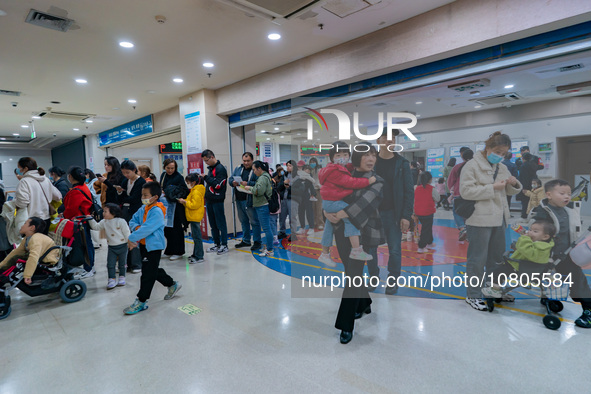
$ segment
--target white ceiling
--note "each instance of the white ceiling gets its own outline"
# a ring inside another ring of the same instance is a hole
[[[341,7],[358,3],[364,0],[323,0],[310,9],[317,15],[308,19],[272,20],[248,14],[239,9],[217,0],[125,0],[22,0],[16,1],[0,0],[0,10],[6,14],[0,17],[0,89],[23,92],[20,97],[0,95],[0,137],[9,137],[14,133],[21,133],[21,138],[30,133],[20,125],[27,125],[32,116],[51,106],[52,110],[96,115],[92,124],[69,120],[52,120],[45,118],[34,121],[37,137],[53,138],[57,141],[100,132],[146,115],[178,105],[178,98],[202,88],[217,89],[377,30],[449,3],[454,0],[366,0],[376,4],[342,19],[321,6]],[[30,9],[47,12],[52,5],[68,12],[66,17],[74,19],[79,28],[64,33],[24,23]],[[274,31],[283,35],[280,41],[269,41],[266,36]],[[134,42],[135,48],[123,49],[117,43],[122,40]],[[207,60],[215,63],[214,69],[206,69],[201,64]],[[160,25],[155,18],[156,14],[166,16],[166,22]],[[85,78],[89,84],[75,84],[75,78]],[[171,81],[175,77],[184,78],[184,83],[176,84]],[[133,98],[138,101],[134,108],[126,101]],[[0,140],[0,149],[8,144]],[[13,101],[18,103],[17,107],[10,106]],[[57,100],[62,104],[50,104]]]
[[[589,90],[571,94],[561,95],[556,91],[556,87],[591,81],[591,51],[575,54],[473,76],[438,84],[335,106],[330,106],[346,112],[352,121],[354,112],[358,112],[361,132],[369,128],[368,134],[373,134],[377,130],[378,112],[410,112],[417,115],[419,123],[423,119],[510,106],[528,104],[541,101],[558,99],[589,94]],[[276,142],[280,143],[307,142],[306,132],[308,115],[303,114],[256,124],[257,142]],[[490,86],[478,89],[480,95],[471,95],[469,91],[457,92],[447,86],[484,78],[490,80]],[[328,114],[325,118],[331,132],[327,133],[322,130],[315,135],[316,142],[330,142],[337,138],[338,126],[335,116]],[[509,93],[516,93],[521,99],[512,102],[490,105],[481,105],[473,100]],[[575,68],[569,71],[558,71],[562,67],[567,67],[580,64],[582,68]],[[504,88],[508,85],[515,85],[511,88]]]

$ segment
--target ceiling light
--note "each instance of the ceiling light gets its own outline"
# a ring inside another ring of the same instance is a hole
[[[280,138],[284,138],[284,136],[280,136]]]
[[[27,128],[30,126],[26,125],[21,125],[21,128]]]
[[[422,116],[419,114],[416,115],[417,119],[418,118]]]
[[[204,64],[203,62],[203,67],[210,68],[214,67],[214,64],[210,62],[205,62]]]
[[[268,35],[268,39],[273,40],[279,40],[281,37],[281,35],[276,33],[272,33]]]
[[[173,82],[178,83],[182,83],[183,81],[183,79],[179,78],[175,78],[174,77]]]
[[[266,133],[266,130],[261,130],[261,133]]]
[[[269,139],[271,138],[266,138],[267,141],[271,140]]]
[[[415,104],[419,105],[422,104],[422,101],[417,101]]]
[[[277,131],[280,129],[277,127],[275,127],[274,130]]]
[[[79,128],[73,128],[73,131],[79,131]]]
[[[31,117],[34,119],[41,119],[41,117],[36,115]]]
[[[512,84],[508,84],[510,85],[505,85],[504,88],[507,89],[513,88],[515,86]]]
[[[0,140],[6,140],[6,138],[2,137],[0,137]]]
[[[93,120],[89,119],[85,120],[86,123],[93,123]]]
[[[298,136],[301,136],[301,133],[297,133]]]
[[[481,105],[476,105],[474,108],[479,109],[477,108],[481,108]]]
[[[13,161],[12,157],[11,159],[10,157],[9,161]]]
[[[129,102],[127,103],[134,104],[138,102],[134,99],[128,99],[127,101]]]
[[[118,107],[114,107],[114,108],[111,109],[113,110],[119,110],[119,108]]]
[[[76,79],[75,82],[79,84],[86,84],[87,82],[87,80],[83,79]]]
[[[130,42],[128,42],[122,41],[124,42],[119,42],[119,44],[121,47],[128,48],[133,48],[134,46],[134,44]]]
[[[20,136],[20,134],[18,133],[14,133],[11,135],[16,136]]]

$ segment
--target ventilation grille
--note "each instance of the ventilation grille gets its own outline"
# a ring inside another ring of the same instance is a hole
[[[491,105],[500,104],[517,101],[522,99],[518,94],[514,93],[510,93],[506,94],[486,97],[470,100],[479,104],[484,105]]]
[[[482,79],[469,81],[457,84],[452,85],[448,85],[448,88],[459,92],[470,91],[480,88],[490,86],[490,80],[485,78]]]
[[[234,0],[231,2],[242,4],[246,6],[273,16],[278,16],[287,18],[296,13],[299,13],[309,8],[321,0],[247,0]]]
[[[0,90],[0,94],[4,95],[15,96],[20,96],[21,94],[22,93],[18,91]]]
[[[43,12],[33,9],[31,9],[25,21],[27,23],[28,23],[45,28],[64,32],[68,31],[75,21],[67,18],[58,16]]]
[[[96,116],[95,114],[73,113],[69,112],[55,111],[43,111],[36,115],[46,119],[66,120],[77,121],[79,122],[92,117]]]
[[[556,91],[560,94],[568,94],[573,93],[590,91],[591,89],[591,81],[587,81],[583,82],[569,85],[564,85],[556,87]]]

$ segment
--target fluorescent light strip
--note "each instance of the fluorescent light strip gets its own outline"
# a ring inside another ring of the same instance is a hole
[[[381,96],[395,92],[417,88],[422,86],[440,83],[447,81],[521,65],[584,51],[591,49],[591,39],[579,42],[523,55],[519,56],[514,56],[508,59],[493,61],[479,65],[436,75],[394,85],[363,92],[351,94],[345,97],[331,98],[325,100],[312,103],[306,103],[307,107],[315,109],[332,107],[337,105],[368,98]],[[302,107],[294,109],[281,111],[229,124],[231,128],[238,127],[278,118],[309,111]]]

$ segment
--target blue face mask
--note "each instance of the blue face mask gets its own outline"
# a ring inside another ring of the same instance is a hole
[[[16,173],[20,176],[22,176],[25,174],[17,167],[16,169]]]
[[[315,168],[316,167],[316,163],[311,163],[308,165],[312,168]]]
[[[494,153],[492,153],[487,156],[487,161],[488,159],[489,163],[494,164],[500,163],[504,158],[503,156],[498,155]]]

